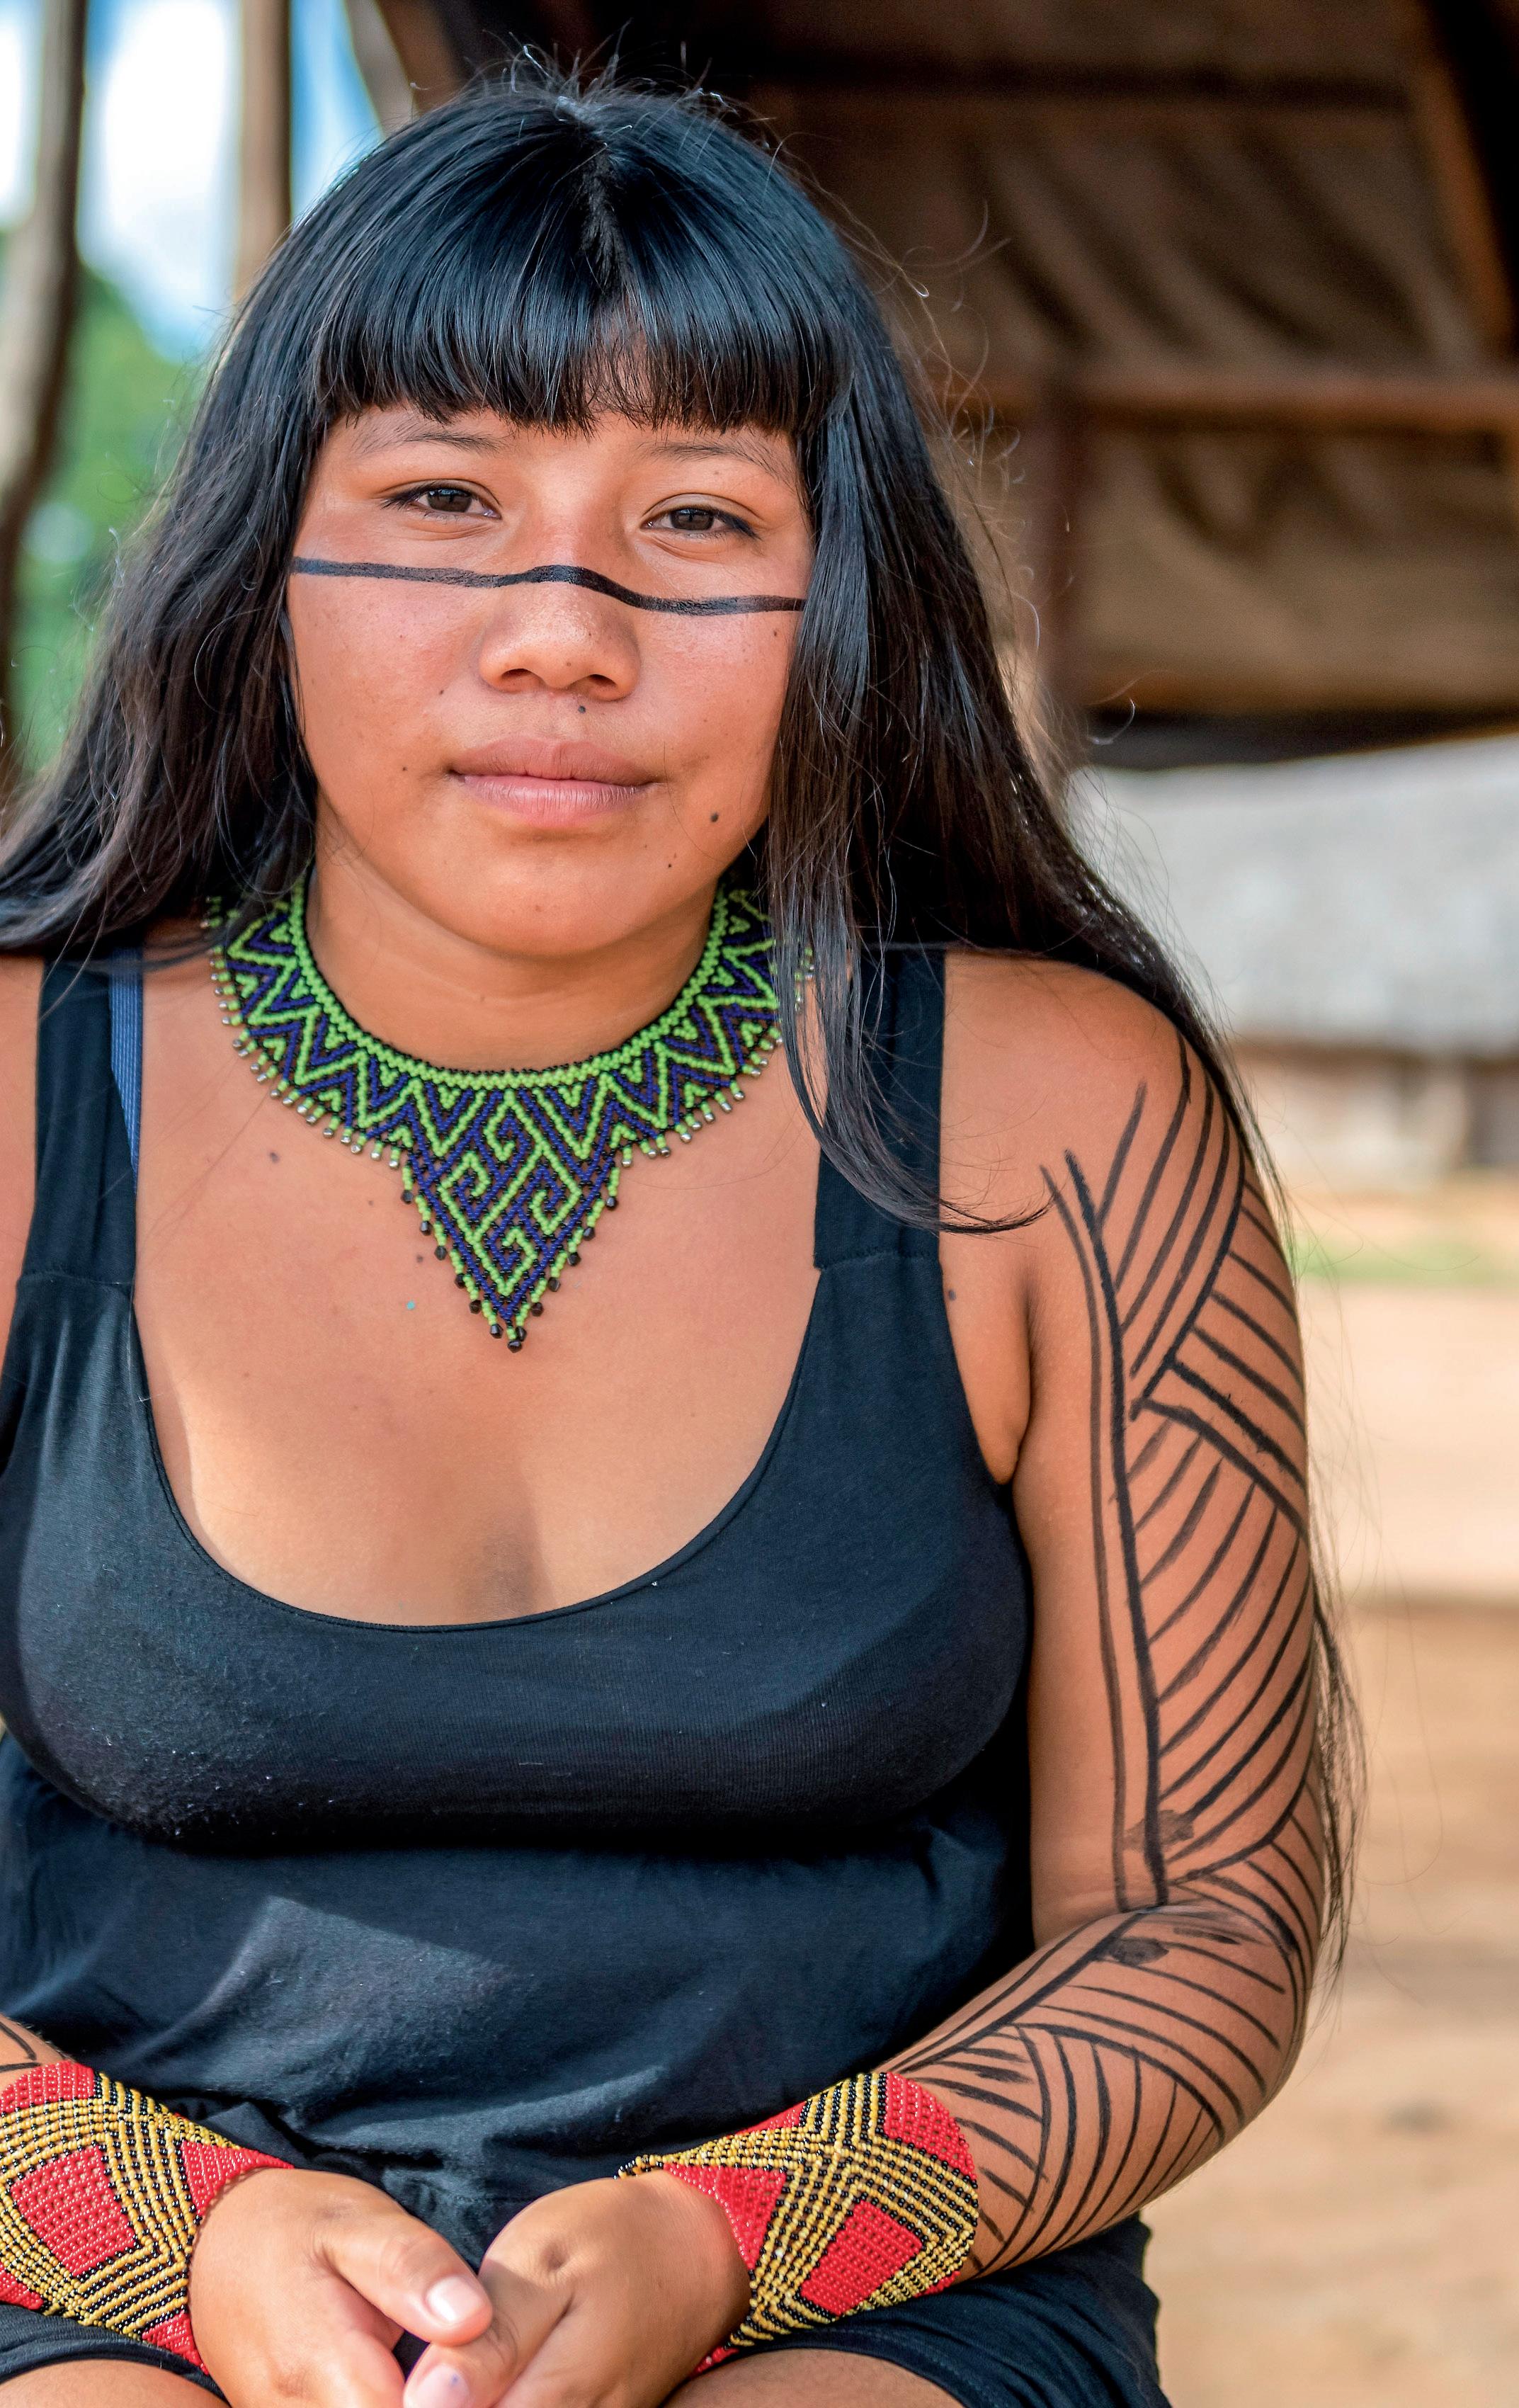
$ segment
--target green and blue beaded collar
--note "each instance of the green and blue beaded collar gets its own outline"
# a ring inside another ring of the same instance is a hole
[[[779,1002],[772,981],[771,931],[753,896],[731,885],[720,887],[701,959],[666,1011],[614,1050],[560,1068],[455,1072],[396,1052],[357,1025],[322,978],[308,942],[305,883],[247,926],[212,911],[212,975],[236,1046],[285,1106],[352,1151],[399,1169],[403,1195],[489,1333],[516,1350],[607,1211],[616,1208],[621,1174],[635,1154],[666,1154],[743,1097],[742,1077],[757,1073],[779,1042]]]

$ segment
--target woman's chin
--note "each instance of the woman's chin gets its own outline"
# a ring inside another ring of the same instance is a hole
[[[486,829],[472,811],[472,826],[422,857],[397,857],[385,879],[415,913],[449,936],[491,953],[543,962],[581,958],[648,937],[657,944],[668,942],[672,919],[704,920],[714,886],[725,865],[724,856],[697,852],[666,826],[648,827],[630,815],[605,817],[584,824],[523,825],[493,813]]]

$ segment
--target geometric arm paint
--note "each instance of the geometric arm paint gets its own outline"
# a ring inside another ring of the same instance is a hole
[[[1094,1160],[1071,1152],[1043,1172],[1049,1209],[1039,1223],[1059,1369],[1046,1459],[1064,1465],[1055,1501],[1040,1494],[1037,1418],[1017,1492],[1035,1571],[1036,1629],[1031,1735],[1036,1794],[1035,1885],[1044,1946],[895,2060],[893,2068],[933,2088],[966,2131],[977,2161],[982,2217],[971,2272],[1055,2250],[1133,2212],[1211,2156],[1265,2103],[1288,2071],[1303,2029],[1322,1911],[1302,1379],[1292,1283],[1238,1137],[1196,1060],[1178,1040],[1175,1075],[1139,1086],[1121,1132]],[[1084,1726],[1040,1732],[1044,1703],[1078,1687],[1089,1701]]]

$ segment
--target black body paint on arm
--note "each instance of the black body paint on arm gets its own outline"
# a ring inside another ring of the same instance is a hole
[[[40,2054],[34,2041],[23,2029],[6,2019],[0,2018],[0,2078],[16,2076],[42,2063]]]
[[[291,573],[323,577],[407,581],[485,590],[533,584],[568,584],[595,592],[632,608],[658,613],[692,616],[715,616],[802,611],[806,598],[762,595],[679,599],[644,595],[620,584],[591,569],[553,563],[513,573],[494,574],[453,568],[428,567],[365,562],[338,562],[298,555],[291,562]]]
[[[1183,1047],[1174,1088],[1157,1100],[1142,1086],[1109,1161],[1085,1163],[1073,1152],[1045,1176],[1054,1243],[1072,1268],[1087,1455],[1079,1549],[1091,1572],[1050,1611],[1092,1614],[1109,1759],[1099,1811],[1108,1813],[1112,1911],[1069,1928],[895,2063],[939,2092],[967,2131],[982,2175],[982,2224],[976,2272],[1059,2249],[1135,2211],[1207,2158],[1262,2107],[1289,2070],[1301,2034],[1319,1935],[1321,1885],[1302,1388],[1294,1298],[1273,1230],[1232,1124]]]

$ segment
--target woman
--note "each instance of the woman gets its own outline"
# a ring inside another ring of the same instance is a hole
[[[1224,2143],[1280,2085],[1297,2046],[1323,1916],[1325,1755],[1291,1293],[1225,1070],[1171,966],[1080,863],[1018,748],[976,583],[878,314],[835,236],[776,165],[695,103],[541,85],[468,96],[369,157],[294,233],[245,310],[123,595],[78,734],[4,852],[4,1252],[19,1288],[5,1375],[0,1534],[5,2008],[14,2020],[0,2108],[0,2373],[6,2408],[178,2408],[191,2388],[346,2408],[638,2408],[679,2393],[724,2408],[1160,2401],[1138,2209]]]

